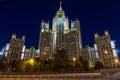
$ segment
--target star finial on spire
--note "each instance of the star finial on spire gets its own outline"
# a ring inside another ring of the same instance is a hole
[[[60,1],[60,6],[59,10],[62,10],[62,1]]]

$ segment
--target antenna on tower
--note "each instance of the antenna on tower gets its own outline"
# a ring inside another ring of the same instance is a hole
[[[60,6],[59,10],[62,10],[62,1],[60,1]]]

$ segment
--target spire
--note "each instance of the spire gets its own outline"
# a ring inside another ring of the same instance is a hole
[[[63,10],[62,9],[62,2],[60,0],[60,7],[58,11],[56,12],[56,16],[59,17],[65,17],[65,14]]]
[[[59,10],[62,10],[62,1],[60,1],[60,6]]]

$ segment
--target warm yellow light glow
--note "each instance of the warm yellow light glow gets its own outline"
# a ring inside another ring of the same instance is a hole
[[[14,38],[15,40],[16,37],[15,33],[14,35],[13,33],[12,38]]]
[[[96,39],[98,36],[97,32],[94,36],[95,36]]]
[[[73,59],[74,63],[76,60],[75,56]]]
[[[34,63],[34,59],[30,59],[30,64],[33,64]]]
[[[114,63],[118,63],[118,59],[113,60],[116,62]]]
[[[22,36],[22,39],[25,40],[25,36]]]
[[[105,35],[108,35],[109,34],[107,30],[105,33]]]
[[[106,50],[103,52],[106,54],[108,54],[108,51]]]
[[[43,55],[46,55],[46,52],[44,52]]]

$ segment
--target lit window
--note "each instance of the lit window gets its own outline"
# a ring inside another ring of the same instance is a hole
[[[116,62],[114,63],[118,63],[118,59],[113,60]]]
[[[44,32],[44,29],[42,29],[42,32]]]

